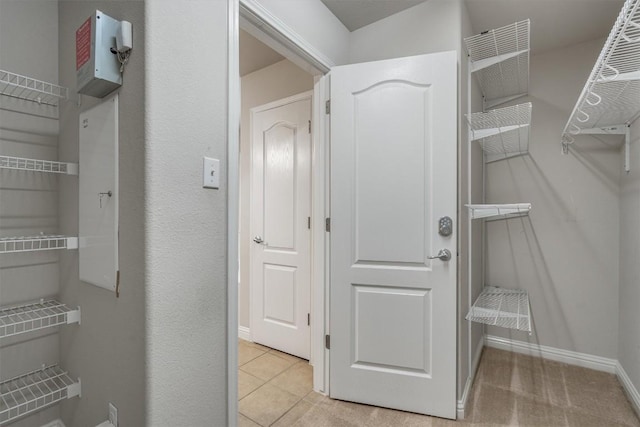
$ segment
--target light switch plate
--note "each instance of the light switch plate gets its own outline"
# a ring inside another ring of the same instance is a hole
[[[218,189],[220,180],[220,163],[219,159],[204,157],[203,166],[203,187],[206,188]]]

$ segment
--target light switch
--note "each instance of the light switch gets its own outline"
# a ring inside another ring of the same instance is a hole
[[[220,163],[219,159],[204,157],[203,168],[203,187],[206,188],[218,189],[220,180]]]

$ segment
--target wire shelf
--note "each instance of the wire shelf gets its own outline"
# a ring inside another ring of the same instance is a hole
[[[5,381],[0,383],[0,425],[5,425],[19,418],[50,406],[62,400],[80,396],[81,390],[80,380],[74,381],[67,372],[56,365],[52,365]]]
[[[485,219],[489,220],[500,219],[506,219],[528,215],[532,207],[531,203],[519,203],[515,204],[469,204],[465,205],[469,210],[471,219]]]
[[[530,20],[525,20],[503,27],[484,32],[464,39],[471,64],[471,69],[476,75],[485,99],[485,106],[489,108],[527,94],[529,85]]]
[[[45,160],[5,156],[0,156],[0,168],[16,170],[34,171],[72,175],[78,175],[78,163],[69,163]]]
[[[78,249],[78,238],[59,235],[40,235],[38,236],[28,236],[0,238],[0,253],[10,253],[25,252],[42,251],[64,249]]]
[[[74,323],[80,323],[80,308],[74,310],[59,302],[54,300],[41,300],[41,302],[24,305],[0,309],[0,338],[8,337],[57,326]]]
[[[483,290],[471,308],[466,317],[467,320],[479,323],[524,331],[531,333],[530,310],[528,293],[523,290],[516,290],[487,286]]]
[[[497,109],[484,113],[480,112],[467,115],[470,128],[472,133],[471,140],[478,140],[486,156],[485,161],[489,162],[527,154],[528,150],[532,103],[525,103],[518,105]]]
[[[68,99],[68,89],[64,87],[0,69],[0,94],[11,97],[35,102],[46,105],[57,106],[60,100]]]
[[[574,142],[574,135],[595,133],[602,134],[626,134],[625,128],[640,116],[640,0],[626,0],[575,106],[563,131],[562,142],[565,153],[568,145]]]

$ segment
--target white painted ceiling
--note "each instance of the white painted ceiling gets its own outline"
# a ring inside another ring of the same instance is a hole
[[[240,77],[250,73],[271,65],[284,59],[285,58],[273,50],[245,31],[240,30],[239,39],[240,48],[239,65]]]
[[[351,31],[355,30],[409,8],[425,1],[426,0],[321,0],[342,23]]]
[[[467,5],[475,35],[485,30],[496,28],[529,18],[531,22],[531,46],[532,54],[568,46],[578,43],[593,40],[608,35],[623,5],[624,0],[465,0]]]

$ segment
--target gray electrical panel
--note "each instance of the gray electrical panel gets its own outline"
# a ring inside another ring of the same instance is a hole
[[[122,76],[120,70],[120,64],[115,53],[111,50],[116,48],[116,35],[121,23],[98,10],[83,23],[76,32],[76,53],[77,87],[78,93],[100,98],[104,97],[122,85]]]

